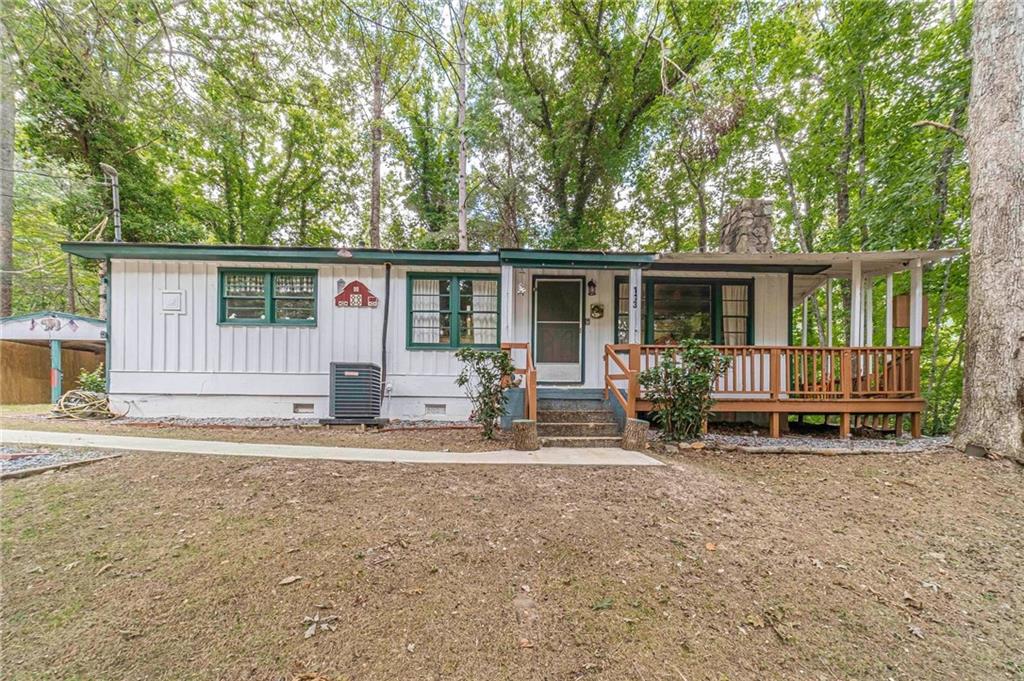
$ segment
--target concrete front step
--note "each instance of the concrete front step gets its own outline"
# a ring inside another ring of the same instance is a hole
[[[616,423],[616,419],[614,413],[608,410],[581,410],[577,409],[563,410],[544,410],[538,409],[538,423]]]
[[[611,422],[539,422],[538,427],[538,433],[540,437],[557,437],[574,436],[578,437],[593,436],[617,437],[620,435],[617,423]]]
[[[608,403],[603,400],[591,399],[579,399],[577,398],[565,399],[538,398],[538,410],[546,411],[555,410],[608,410]]]
[[[621,443],[621,437],[586,436],[566,437],[541,437],[540,442],[542,447],[564,447],[587,448],[620,447]]]

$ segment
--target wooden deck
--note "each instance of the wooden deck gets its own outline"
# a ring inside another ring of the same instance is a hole
[[[769,415],[771,437],[778,437],[790,414],[839,415],[840,436],[849,437],[852,420],[869,414],[874,418],[895,416],[895,429],[900,433],[904,415],[910,415],[912,437],[921,436],[921,419],[925,404],[920,391],[920,347],[854,347],[716,346],[718,350],[732,359],[729,369],[716,381],[714,413],[764,413]],[[605,396],[616,399],[630,418],[652,409],[651,401],[644,399],[639,382],[639,372],[657,365],[672,346],[629,344],[608,344],[604,352]]]

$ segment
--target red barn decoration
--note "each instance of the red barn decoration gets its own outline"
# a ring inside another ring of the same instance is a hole
[[[378,298],[370,292],[367,286],[358,280],[353,280],[344,287],[334,298],[336,307],[377,307],[378,303]]]

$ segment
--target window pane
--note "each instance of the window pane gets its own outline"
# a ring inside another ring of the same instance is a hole
[[[497,345],[498,336],[498,315],[494,313],[461,313],[459,321],[459,345]]]
[[[274,284],[274,297],[312,297],[314,293],[314,279],[313,275],[305,274],[294,275],[288,274],[275,274],[273,278]]]
[[[450,307],[449,288],[451,282],[447,279],[414,279],[412,285],[412,310],[448,311]]]
[[[290,299],[286,298],[275,300],[275,320],[312,320],[315,318],[314,309],[314,299]]]
[[[747,317],[723,317],[723,342],[727,345],[745,345],[747,342]]]
[[[224,275],[224,295],[232,297],[236,296],[251,297],[263,297],[265,293],[264,288],[265,277],[261,274],[250,274],[228,273]]]
[[[653,306],[654,344],[674,344],[689,338],[712,341],[711,306],[711,286],[700,284],[659,283],[654,285],[654,297]]]
[[[264,298],[225,298],[225,317],[232,320],[236,319],[245,320],[266,320]]]
[[[412,335],[411,342],[418,344],[450,344],[450,279],[412,279],[411,315]]]
[[[476,311],[493,312],[497,311],[498,291],[498,283],[494,280],[461,280],[459,284],[460,292],[459,307],[460,311]]]
[[[450,325],[451,317],[450,313],[430,312],[412,312],[412,342],[419,344],[450,344]]]

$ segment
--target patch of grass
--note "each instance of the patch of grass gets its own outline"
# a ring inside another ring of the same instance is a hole
[[[47,613],[46,618],[46,623],[52,628],[59,628],[64,626],[78,615],[85,608],[85,601],[79,598],[74,598],[56,610]]]

